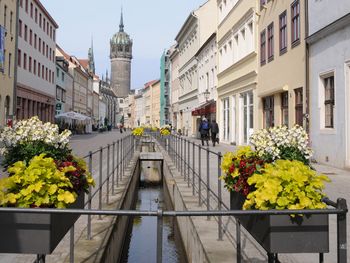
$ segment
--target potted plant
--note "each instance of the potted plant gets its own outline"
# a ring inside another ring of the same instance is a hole
[[[84,208],[84,192],[88,192],[90,186],[94,185],[94,181],[88,171],[84,161],[72,155],[71,150],[68,146],[70,131],[59,133],[57,125],[49,123],[42,123],[37,117],[15,123],[12,128],[6,127],[0,134],[1,151],[4,156],[4,165],[7,169],[9,176],[0,180],[0,206],[7,207],[40,208]],[[51,253],[80,215],[7,213],[1,215],[0,226],[0,253],[24,253],[47,254]]]
[[[222,166],[223,174],[222,178],[225,182],[225,187],[230,191],[231,197],[230,203],[231,209],[249,209],[268,210],[273,209],[277,210],[290,209],[319,209],[326,208],[326,204],[322,203],[324,183],[329,180],[326,176],[320,175],[310,167],[309,162],[312,151],[307,145],[307,136],[300,126],[289,129],[285,127],[278,127],[267,130],[259,130],[252,135],[251,142],[255,148],[253,151],[250,147],[240,148],[234,153],[226,153],[223,159]],[[328,215],[313,215],[309,216],[295,215],[276,215],[256,216],[251,215],[236,217],[241,223],[262,246],[268,253],[319,253],[328,252],[329,248],[328,239]]]

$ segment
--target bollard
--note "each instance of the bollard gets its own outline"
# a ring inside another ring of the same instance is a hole
[[[193,152],[192,157],[193,158],[192,161],[193,166],[192,177],[192,193],[194,197],[195,195],[195,144],[193,141],[192,145],[193,147],[192,154]]]
[[[107,183],[106,200],[108,206],[109,203],[109,190],[110,174],[110,144],[108,144],[107,151]]]
[[[87,218],[87,240],[91,240],[91,215],[88,215]],[[92,206],[92,187],[90,184],[89,188],[88,199],[88,210],[91,210]],[[90,150],[89,155],[89,171],[92,175],[92,153]]]
[[[104,148],[100,147],[100,151],[99,168],[99,210],[103,209],[102,208],[102,163],[103,153],[103,149]],[[100,214],[99,216],[99,220],[103,219],[102,218]]]
[[[74,263],[74,223],[73,225],[70,229],[70,263]]]
[[[113,152],[112,157],[112,195],[116,194],[115,193],[115,188],[114,190],[115,186],[115,142],[113,142],[112,151]]]
[[[209,148],[208,145],[206,149],[207,155],[207,183],[206,181],[207,185],[207,211],[211,210],[210,209],[210,164],[209,159],[210,155]],[[207,220],[210,220],[210,216],[207,216]]]
[[[344,214],[338,214],[337,217],[337,258],[338,258],[337,262],[340,263],[346,263],[347,261],[347,226],[346,224],[347,210],[348,212],[346,200],[342,198],[338,198],[340,199],[337,199],[337,208],[340,209],[344,210]]]
[[[202,146],[198,145],[198,152],[199,156],[198,163],[198,198],[199,206],[201,206],[201,147]]]
[[[222,200],[221,183],[221,178],[220,180],[221,174],[221,159],[222,157],[221,152],[218,152],[218,210],[221,211]],[[220,215],[218,218],[218,240],[221,241],[223,240],[222,225],[222,218]]]

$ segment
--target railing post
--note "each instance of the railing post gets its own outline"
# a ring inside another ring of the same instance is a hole
[[[90,240],[91,240],[91,215],[88,215],[87,218],[87,239]],[[90,184],[89,188],[88,199],[88,209],[91,210],[92,206],[92,187]],[[92,153],[90,150],[89,155],[89,171],[92,175]]]
[[[110,144],[108,144],[107,149],[107,182],[106,197],[106,201],[108,205],[109,203],[109,191],[110,175]]]
[[[346,200],[342,198],[338,198],[340,199],[337,199],[337,208],[340,209],[344,210],[344,213],[340,214],[337,215],[337,253],[338,263],[346,263],[347,261],[347,228],[346,224],[347,210],[348,212]]]
[[[182,159],[183,153],[183,138],[180,138],[180,173],[182,177],[183,171],[183,157]]]
[[[198,198],[199,206],[201,206],[201,180],[202,182],[201,175],[201,147],[202,146],[198,145],[198,157],[199,155],[198,164]]]
[[[113,153],[112,154],[112,195],[116,194],[115,193],[115,188],[114,190],[115,186],[115,142],[113,142],[112,149]]]
[[[123,174],[124,170],[123,172],[124,157],[123,150],[124,152],[124,141],[122,137],[121,142],[121,171],[120,178],[122,181],[123,175]]]
[[[192,193],[194,197],[195,195],[195,144],[193,141],[192,145],[193,147],[192,154],[193,152],[192,156],[193,160],[192,161],[193,166],[192,177]]]
[[[158,209],[157,216],[157,263],[161,263],[162,261],[162,250],[163,232],[163,211],[160,209]]]
[[[222,200],[221,183],[221,178],[220,180],[221,174],[221,152],[218,152],[218,210],[221,211]],[[218,240],[221,241],[223,240],[222,225],[222,217],[220,216],[218,216]]]
[[[187,175],[188,187],[190,187],[190,142],[189,140],[187,145],[188,147],[188,152],[187,150],[188,154],[187,162],[188,164],[188,170]]]
[[[117,188],[119,185],[119,160],[120,150],[119,141],[120,141],[118,138],[117,143],[117,159],[116,174],[116,178]]]
[[[208,145],[206,149],[207,155],[207,159],[206,157],[207,163],[207,183],[206,181],[207,185],[207,211],[211,210],[210,209],[210,163],[209,158],[210,156],[209,147]],[[210,216],[207,216],[207,220],[210,220]]]
[[[102,163],[103,153],[103,149],[104,148],[100,147],[100,151],[99,164],[99,210],[103,209],[102,208]],[[99,220],[103,219],[102,218],[100,214],[99,216]]]
[[[186,183],[186,170],[187,172],[186,163],[186,158],[187,160],[186,156],[187,158],[186,149],[186,144],[187,140],[185,139],[184,138],[184,142],[183,149],[184,147],[183,152],[184,150],[183,159],[183,169],[184,179]]]
[[[70,229],[70,263],[74,263],[74,223],[73,225]]]
[[[241,263],[242,258],[241,251],[241,228],[240,223],[236,218],[236,242],[237,246],[236,248],[237,258],[236,262],[239,263]]]

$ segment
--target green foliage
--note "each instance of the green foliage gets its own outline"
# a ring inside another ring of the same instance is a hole
[[[319,209],[326,208],[326,205],[321,200],[325,195],[322,191],[324,188],[324,182],[328,182],[330,181],[328,177],[324,175],[319,175],[307,165],[300,161],[280,160],[276,160],[274,163],[268,164],[263,168],[261,174],[256,173],[248,179],[248,184],[256,188],[254,191],[248,194],[247,198],[243,206],[243,209],[257,209],[261,210],[276,209],[280,210],[285,209]]]
[[[4,157],[3,166],[7,167],[19,161],[25,161],[27,164],[35,156],[42,154],[45,154],[46,157],[50,157],[56,160],[66,160],[67,156],[71,154],[71,150],[67,147],[58,148],[51,144],[46,143],[42,141],[30,141],[15,145],[8,149],[8,153]]]
[[[57,167],[53,158],[47,158],[43,153],[39,156],[36,156],[30,161],[28,167],[24,161],[17,162],[12,166],[8,168],[8,172],[12,175],[10,177],[1,179],[0,182],[0,206],[11,207],[22,207],[26,208],[33,207],[47,207],[64,208],[69,204],[74,203],[78,194],[72,190],[73,186],[66,174],[77,169],[73,166],[67,166],[60,170]]]

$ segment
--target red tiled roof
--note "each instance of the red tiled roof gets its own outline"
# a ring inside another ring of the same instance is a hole
[[[144,85],[145,87],[146,88],[155,84],[160,81],[158,78],[157,80],[153,80],[148,82]]]
[[[87,59],[78,59],[78,60],[82,67],[84,67],[84,69],[88,69],[89,60]]]

